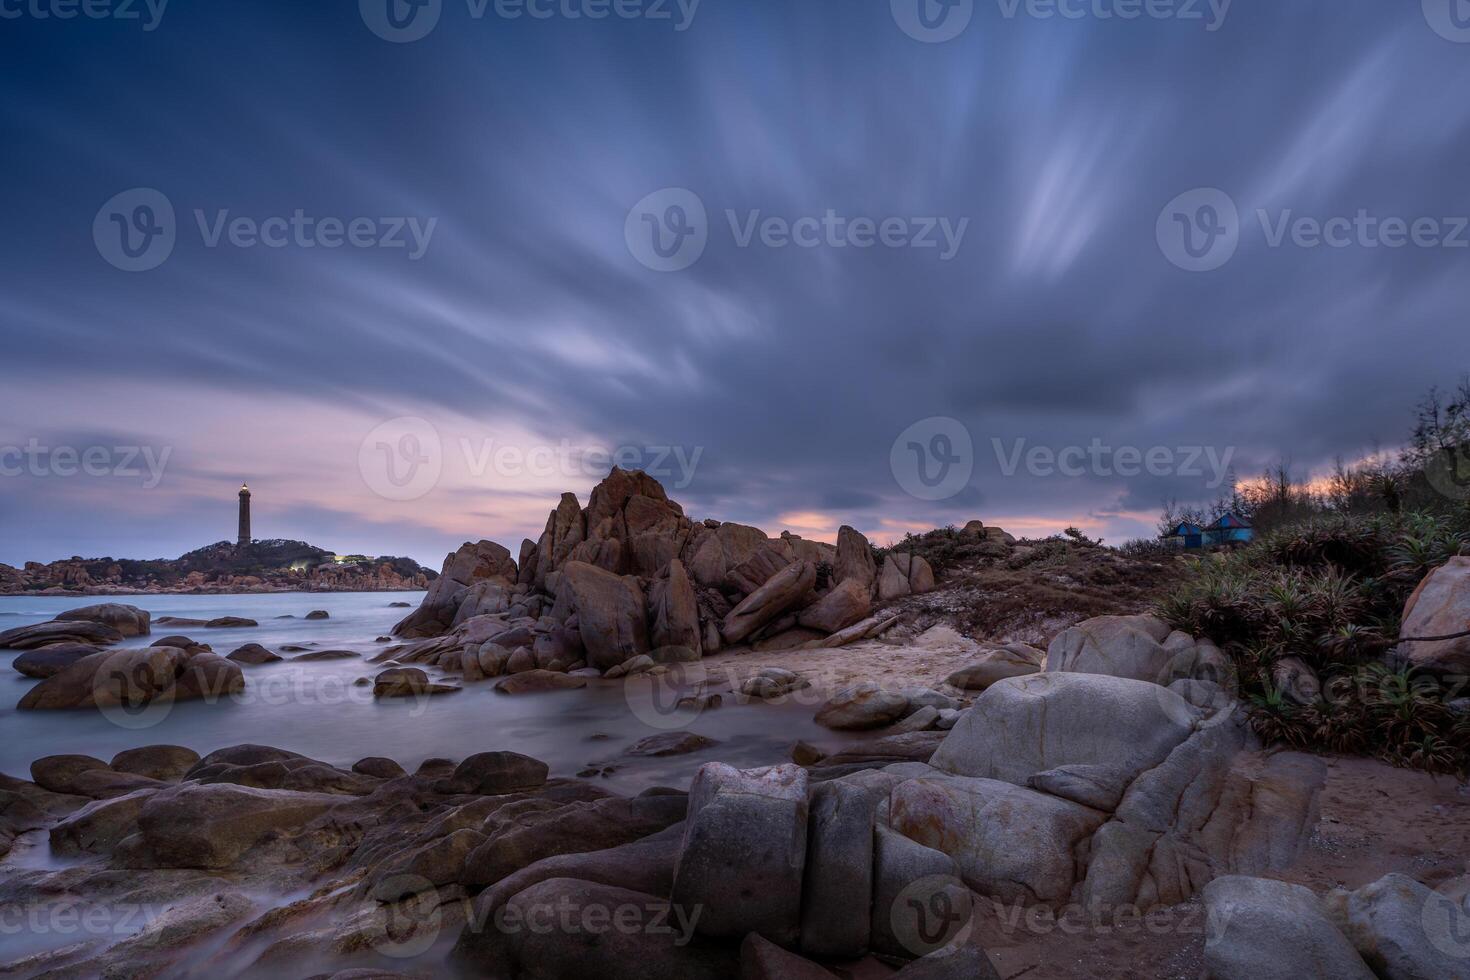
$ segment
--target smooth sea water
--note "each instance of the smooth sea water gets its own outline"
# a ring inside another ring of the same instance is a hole
[[[392,602],[419,603],[423,593],[289,593],[281,594],[102,597],[0,597],[0,630],[50,620],[64,610],[112,600],[148,609],[155,621],[152,636],[129,639],[115,648],[144,647],[166,635],[185,634],[223,655],[254,641],[288,658],[302,654],[281,652],[281,645],[356,651],[361,659],[245,666],[246,694],[214,703],[182,702],[133,714],[90,710],[20,712],[14,706],[35,681],[9,669],[19,651],[0,650],[0,772],[26,779],[34,758],[74,752],[108,760],[124,749],[153,744],[183,745],[202,753],[241,743],[265,744],[298,752],[342,767],[368,756],[390,757],[411,771],[427,758],[460,759],[481,751],[510,750],[547,761],[554,776],[574,776],[590,767],[615,766],[599,783],[622,793],[657,785],[685,787],[700,763],[716,760],[744,766],[786,762],[791,744],[799,739],[832,749],[847,739],[813,724],[814,704],[736,704],[727,692],[724,706],[689,717],[652,704],[646,685],[636,691],[620,682],[593,681],[587,689],[521,696],[496,694],[491,681],[468,684],[462,692],[433,698],[375,701],[369,688],[352,685],[384,669],[365,661],[388,645],[375,642],[410,610],[390,606]],[[660,758],[627,757],[622,753],[639,739],[671,730],[690,730],[720,743],[689,755]],[[234,615],[259,621],[258,628],[210,629],[156,624],[163,615],[205,620]],[[329,612],[328,620],[304,620],[316,608]]]

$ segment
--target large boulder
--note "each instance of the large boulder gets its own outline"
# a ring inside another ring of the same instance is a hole
[[[380,699],[389,698],[416,697],[453,693],[462,690],[456,686],[432,682],[424,670],[412,667],[398,667],[383,671],[374,678],[373,687],[373,696]]]
[[[475,754],[462,761],[456,768],[444,790],[464,794],[499,795],[538,788],[546,784],[549,770],[547,763],[515,752],[496,751]]]
[[[23,675],[38,679],[45,679],[53,676],[82,659],[99,651],[99,647],[90,644],[68,643],[61,643],[27,651],[17,656],[12,662],[11,667]]]
[[[871,906],[874,857],[874,811],[883,796],[850,783],[835,780],[814,785],[809,804],[808,840],[802,899],[800,931],[802,951],[812,956],[856,958],[868,947],[871,921],[865,911]]]
[[[1074,851],[1108,818],[1106,813],[1048,794],[992,779],[937,775],[906,780],[891,792],[889,825],[909,838],[952,857],[964,882],[977,891],[1009,902],[1060,903],[1069,898],[1078,872]]]
[[[283,658],[259,644],[249,643],[238,648],[229,654],[227,659],[237,663],[249,665],[260,665],[270,663],[280,662]]]
[[[1325,911],[1376,975],[1387,980],[1470,980],[1470,943],[1462,929],[1470,910],[1463,896],[1435,890],[1403,874],[1393,873],[1354,891],[1335,889],[1324,898]]]
[[[1453,558],[1427,575],[1407,601],[1402,618],[1401,637],[1425,637],[1446,636],[1463,632],[1470,627],[1470,557],[1461,555]],[[1439,675],[1470,675],[1470,636],[1461,636],[1454,639],[1406,642],[1397,647],[1395,656],[1408,665]]]
[[[869,615],[872,605],[871,585],[862,581],[860,577],[853,577],[839,583],[818,601],[801,612],[797,620],[799,626],[828,633],[836,633],[860,621]]]
[[[169,781],[179,781],[200,759],[200,754],[189,748],[173,745],[153,745],[122,751],[113,757],[110,766],[114,771],[139,775],[158,780]]]
[[[690,789],[686,827],[670,900],[678,907],[704,909],[698,928],[703,935],[736,940],[753,931],[785,946],[795,943],[799,929],[808,817],[807,772],[791,764],[743,771],[718,762],[701,766]]]
[[[269,835],[295,830],[343,801],[339,795],[261,789],[224,783],[202,785],[189,783],[154,794],[143,806],[138,823],[145,851],[158,866],[170,868],[220,869],[231,867],[243,854]]]
[[[578,618],[581,639],[586,650],[589,665],[600,670],[607,670],[649,650],[645,598],[636,578],[617,574],[584,562],[570,560],[562,567],[559,588],[566,593],[571,610]]]
[[[816,568],[811,562],[797,561],[785,567],[752,592],[727,614],[719,630],[727,644],[734,644],[742,642],[763,627],[773,622],[798,605],[814,586],[816,581]]]
[[[62,643],[106,646],[120,642],[124,638],[121,632],[109,625],[87,621],[55,621],[33,625],[18,627],[0,633],[0,649],[30,650]]]
[[[844,525],[839,530],[837,541],[837,553],[832,575],[833,582],[839,585],[854,580],[867,591],[870,597],[875,590],[878,574],[872,548],[865,536],[850,526]]]
[[[1321,903],[1309,888],[1280,881],[1229,875],[1212,881],[1203,891],[1208,927],[1204,953],[1205,965],[1212,977],[1258,980],[1375,980],[1372,972],[1325,913]]]
[[[1058,634],[1047,649],[1046,670],[1052,672],[1090,673],[1167,684],[1175,654],[1163,646],[1163,641],[1171,634],[1168,625],[1154,616],[1138,615],[1134,616],[1105,616],[1087,620]]]
[[[1044,656],[1041,651],[1025,643],[1016,642],[1000,647],[985,648],[977,659],[949,676],[945,682],[962,690],[982,691],[1001,680],[1038,673],[1042,670]]]
[[[1004,680],[992,685],[961,718],[932,759],[932,766],[952,774],[1003,780],[1023,787],[1031,776],[1062,766],[1075,765],[1112,766],[1121,770],[1126,781],[1163,761],[1189,735],[1200,712],[1173,692],[1142,681],[1092,674],[1050,672]]]
[[[79,621],[104,624],[115,629],[125,637],[134,637],[148,635],[151,630],[151,617],[150,613],[135,606],[116,603],[103,603],[65,611],[54,618],[59,622],[70,622]]]
[[[680,649],[691,651],[695,660],[702,654],[701,628],[697,598],[690,578],[682,562],[676,558],[668,562],[666,577],[657,581],[651,588],[649,617],[652,625],[652,645],[655,650]]]
[[[864,682],[839,691],[820,707],[814,719],[818,724],[837,730],[865,730],[879,728],[893,723],[903,717],[909,707],[909,699],[904,694],[886,689],[874,682]]]

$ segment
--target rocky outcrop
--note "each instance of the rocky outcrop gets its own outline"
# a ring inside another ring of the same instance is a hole
[[[892,827],[952,856],[972,889],[1005,899],[1057,904],[1071,899],[1092,906],[1173,904],[1187,900],[1217,875],[1280,871],[1296,860],[1315,826],[1325,768],[1319,760],[1292,753],[1264,754],[1231,706],[1212,714],[1158,684],[1100,674],[1050,672],[998,681],[960,719],[923,770],[892,791]]]
[[[733,608],[720,626],[720,631],[726,643],[733,644],[740,643],[798,605],[812,589],[816,580],[816,567],[808,561],[798,561],[782,569]]]
[[[878,597],[885,602],[912,594],[923,594],[935,589],[935,578],[931,567],[925,559],[920,556],[901,553],[891,553],[885,559],[878,581]]]
[[[1401,637],[1438,637],[1461,633],[1470,628],[1470,558],[1462,555],[1453,558],[1427,575],[1407,601],[1402,618]],[[1470,635],[1451,639],[1404,642],[1393,653],[1400,662],[1434,674],[1464,676],[1470,673]]]
[[[672,558],[667,565],[667,575],[655,583],[650,593],[651,640],[655,649],[673,648],[687,650],[697,659],[702,654],[702,632],[696,595],[691,581],[682,562]]]
[[[857,582],[871,597],[876,590],[878,575],[876,564],[871,546],[865,536],[850,526],[844,524],[838,531],[837,548],[832,577],[834,584]]]
[[[590,666],[603,670],[614,667],[631,657],[649,652],[645,595],[636,578],[620,575],[583,562],[571,561],[561,571],[558,602],[565,596],[568,613],[577,616],[581,638]]]
[[[468,590],[479,581],[489,581],[508,587],[514,584],[518,573],[514,562],[505,548],[487,539],[474,543],[467,543],[446,558],[442,571],[430,586],[426,597],[418,608],[394,627],[393,634],[404,638],[439,636],[453,625]]]

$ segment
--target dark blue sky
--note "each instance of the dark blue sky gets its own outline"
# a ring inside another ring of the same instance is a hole
[[[419,41],[391,43],[369,29],[390,0],[172,0],[157,20],[55,18],[58,0],[0,0],[1,329],[6,373],[0,396],[0,562],[82,555],[168,556],[233,534],[235,488],[251,480],[257,537],[300,537],[343,552],[408,553],[430,564],[467,537],[533,537],[560,490],[587,491],[603,458],[545,463],[598,448],[636,448],[693,513],[822,536],[849,522],[877,537],[977,517],[1034,534],[1077,523],[1114,541],[1148,532],[1161,499],[1213,497],[1211,459],[1250,475],[1284,453],[1302,472],[1403,440],[1420,392],[1470,369],[1470,236],[1456,216],[1470,215],[1470,45],[1437,3],[1246,2],[1184,16],[1117,18],[1129,0],[1090,0],[1076,19],[975,0],[957,37],[930,44],[904,31],[919,0],[712,0],[659,3],[655,16],[587,18],[599,0],[560,0],[514,20],[469,0],[442,0],[434,28]],[[673,272],[649,269],[644,217],[671,230],[668,188],[686,189],[704,210],[697,261]],[[947,426],[962,425],[974,450],[948,444],[961,476],[930,494],[903,471],[912,441],[933,452]],[[1205,245],[1212,214],[1230,230],[1195,272],[1168,234],[1191,223]],[[827,217],[842,223],[792,244],[760,221]],[[126,272],[121,232],[142,248],[166,224],[153,269]],[[1152,468],[1082,451],[1093,445],[1166,453]],[[67,451],[99,450],[92,474],[72,472]],[[1332,226],[1340,247],[1318,244],[1301,218]],[[1062,470],[1024,455],[1037,448],[1072,461]],[[1391,218],[1420,233],[1396,248]],[[890,220],[893,245],[862,236]],[[379,471],[397,458],[404,487]]]

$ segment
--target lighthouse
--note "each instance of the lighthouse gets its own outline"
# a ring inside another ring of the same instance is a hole
[[[237,547],[244,548],[250,545],[251,541],[250,510],[250,501],[251,493],[247,485],[243,483],[239,493],[239,518]]]

